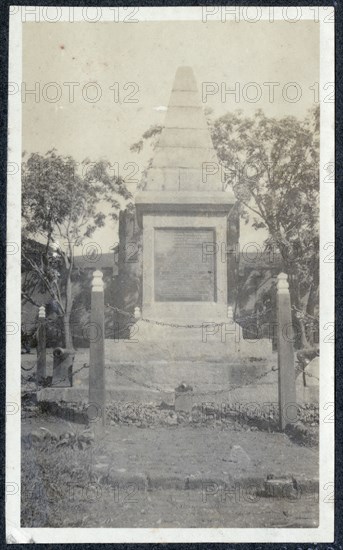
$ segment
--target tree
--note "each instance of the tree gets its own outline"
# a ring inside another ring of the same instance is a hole
[[[253,117],[245,117],[241,111],[226,114],[215,120],[209,122],[213,143],[226,178],[226,186],[232,186],[237,199],[241,218],[258,230],[262,228],[267,229],[269,236],[265,242],[266,251],[272,254],[279,252],[282,268],[288,275],[293,313],[294,324],[299,330],[298,346],[303,347],[311,345],[311,333],[306,330],[307,319],[314,317],[315,306],[318,302],[319,282],[319,108],[315,107],[309,111],[304,120],[300,120],[294,117],[269,118],[259,109]],[[156,140],[156,136],[161,132],[161,126],[150,127],[142,138]],[[140,151],[143,144],[142,140],[133,146],[133,150]]]
[[[281,256],[282,269],[288,274],[294,323],[299,332],[299,345],[304,348],[311,344],[311,334],[306,331],[307,318],[313,316],[315,303],[318,302],[319,276],[319,108],[310,111],[304,120],[299,120],[294,117],[285,117],[280,119],[268,118],[259,109],[253,118],[244,117],[241,111],[225,115],[214,122],[212,129],[212,139],[218,155],[227,175],[227,184],[232,186],[241,207],[241,216],[256,229],[264,228],[268,230],[269,236],[265,243],[267,251],[278,252]]]
[[[26,279],[26,287],[23,292],[25,299],[35,303],[31,297],[33,288],[37,286],[51,296],[55,309],[63,319],[64,343],[66,347],[73,347],[70,320],[73,305],[72,292],[72,274],[74,266],[74,248],[83,244],[85,240],[91,237],[97,228],[104,226],[106,217],[100,208],[106,203],[110,204],[109,218],[116,221],[122,201],[128,201],[131,197],[123,180],[109,173],[109,164],[106,160],[95,163],[85,160],[79,171],[77,162],[71,157],[58,155],[55,149],[44,154],[32,153],[22,164],[22,253],[23,263],[27,270]],[[40,252],[32,254],[32,242],[40,242]]]

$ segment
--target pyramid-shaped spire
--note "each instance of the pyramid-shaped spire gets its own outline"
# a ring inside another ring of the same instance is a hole
[[[218,159],[214,148],[200,98],[194,74],[191,67],[183,66],[178,68],[176,74],[165,119],[165,124],[155,151],[151,166],[148,171],[145,191],[223,191]],[[205,163],[215,163],[211,169],[211,175],[204,172]]]

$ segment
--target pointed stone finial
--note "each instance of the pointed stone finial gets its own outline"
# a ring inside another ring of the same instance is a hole
[[[286,273],[280,273],[277,278],[277,290],[278,294],[286,294],[290,291],[289,290],[288,278]]]
[[[103,292],[104,289],[103,274],[100,270],[96,270],[93,274],[92,285],[92,292]]]
[[[204,191],[221,191],[223,187],[218,157],[214,148],[204,111],[195,76],[192,68],[187,66],[179,66],[176,72],[166,115],[163,129],[154,152],[151,164],[147,172],[144,190],[149,191],[183,192]],[[210,166],[216,169],[206,172],[206,179],[203,171]]]
[[[184,91],[197,91],[197,85],[196,81],[192,67],[188,66],[179,66],[176,72],[175,78],[173,86],[173,90]]]

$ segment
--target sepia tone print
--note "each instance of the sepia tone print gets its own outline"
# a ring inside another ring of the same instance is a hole
[[[319,443],[322,419],[331,413],[330,404],[321,402],[322,340],[332,329],[321,324],[321,291],[320,203],[323,97],[330,99],[331,88],[321,82],[320,22],[283,11],[251,23],[252,13],[243,11],[235,23],[222,7],[202,7],[200,20],[157,20],[117,11],[117,20],[87,22],[93,12],[83,12],[83,20],[50,22],[26,20],[22,24],[22,82],[10,90],[20,95],[22,116],[21,209],[21,427],[20,528],[35,540],[40,528],[89,528],[95,541],[102,528],[158,529],[162,536],[167,529],[241,529],[262,529],[283,530],[278,541],[294,540],[293,530],[313,533],[321,527],[319,520],[325,482],[320,473]]]

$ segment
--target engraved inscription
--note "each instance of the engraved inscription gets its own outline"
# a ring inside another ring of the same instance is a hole
[[[203,255],[203,244],[215,243],[215,233],[213,229],[183,228],[155,228],[154,248],[155,301],[188,302],[212,302],[216,300],[215,291],[215,255]]]

